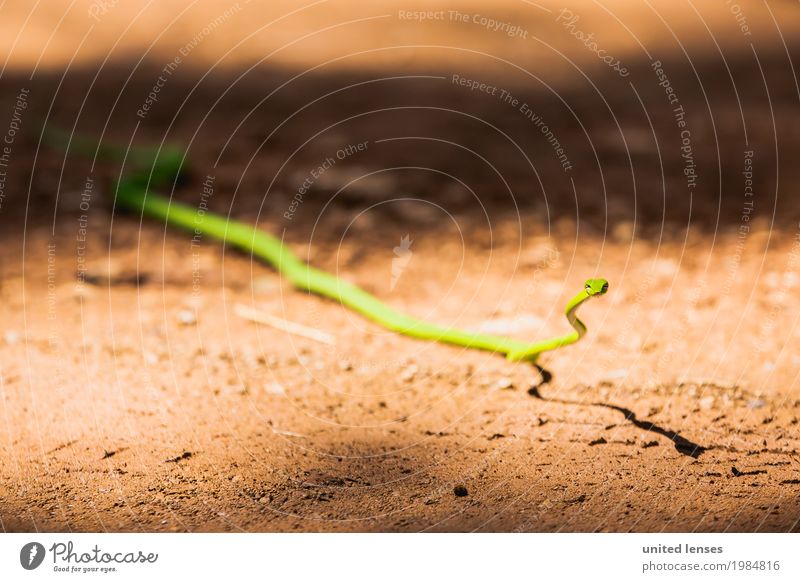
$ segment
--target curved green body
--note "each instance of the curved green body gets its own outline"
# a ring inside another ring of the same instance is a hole
[[[177,178],[182,170],[184,155],[180,150],[172,148],[140,148],[124,151],[118,148],[93,144],[82,138],[72,142],[81,151],[92,148],[99,155],[128,161],[143,171],[122,181],[117,185],[116,204],[129,210],[164,221],[169,225],[200,233],[258,257],[271,265],[297,288],[335,300],[387,329],[412,337],[505,354],[508,360],[535,362],[539,354],[571,344],[579,340],[586,332],[586,327],[577,317],[576,310],[592,296],[605,294],[609,283],[603,279],[589,279],[584,288],[566,305],[565,314],[574,331],[564,335],[533,343],[528,343],[510,338],[460,330],[428,323],[405,314],[391,307],[360,288],[333,275],[304,263],[277,238],[247,224],[205,211],[200,215],[196,209],[152,192],[148,187],[161,185]],[[56,132],[50,141],[59,141],[63,136]]]

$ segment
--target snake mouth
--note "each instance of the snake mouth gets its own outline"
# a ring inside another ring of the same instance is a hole
[[[585,289],[586,293],[590,296],[601,295],[605,294],[608,290],[609,284],[607,280],[598,278],[599,279],[590,279],[586,281],[585,285]]]

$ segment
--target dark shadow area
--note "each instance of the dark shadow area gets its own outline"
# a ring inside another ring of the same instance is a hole
[[[799,197],[776,196],[777,186],[795,183],[798,171],[790,156],[800,147],[800,136],[785,120],[797,116],[798,97],[787,54],[777,44],[774,51],[728,53],[725,61],[712,54],[692,55],[692,62],[663,60],[691,133],[692,160],[687,161],[674,111],[648,61],[633,62],[628,80],[593,68],[546,87],[546,71],[540,82],[495,64],[485,76],[529,106],[534,120],[494,96],[470,91],[452,81],[453,70],[360,73],[269,69],[195,71],[185,66],[174,73],[147,112],[139,114],[162,68],[157,63],[113,62],[100,69],[85,66],[65,71],[39,71],[31,81],[28,72],[7,71],[0,81],[5,108],[22,87],[31,89],[23,136],[15,143],[0,220],[11,233],[28,210],[28,225],[79,214],[75,198],[89,176],[105,187],[121,168],[61,154],[39,145],[34,119],[43,119],[68,129],[120,143],[157,144],[163,141],[185,145],[193,174],[173,192],[178,199],[199,204],[203,182],[212,175],[215,189],[208,209],[264,223],[295,241],[307,240],[312,229],[316,241],[339,241],[345,232],[368,240],[383,227],[440,229],[444,212],[463,229],[520,221],[520,237],[544,234],[565,224],[583,234],[681,241],[687,225],[710,233],[739,227],[742,221],[744,152],[753,150],[754,189],[758,194],[754,216],[781,226],[794,226],[800,216]],[[563,150],[570,168],[559,161],[552,138]],[[691,186],[685,173],[689,161],[698,180]],[[467,244],[490,245],[491,241],[467,237]],[[110,207],[107,192],[93,204]],[[353,228],[368,213],[368,228]],[[400,197],[411,202],[383,204]]]
[[[648,432],[653,432],[669,439],[673,442],[676,450],[682,454],[697,458],[708,449],[687,439],[678,433],[672,430],[663,428],[651,422],[637,419],[635,413],[626,408],[610,404],[602,403],[595,403],[595,405],[609,408],[622,413],[627,421],[639,428]]]
[[[677,432],[660,426],[654,423],[638,419],[635,413],[629,409],[612,404],[599,402],[591,403],[586,403],[570,400],[544,397],[539,390],[539,384],[530,388],[528,392],[532,397],[548,402],[556,403],[574,406],[596,406],[608,408],[622,413],[626,420],[638,428],[649,433],[654,433],[667,438],[674,444],[676,450],[683,455],[698,459],[708,448],[689,440]]]

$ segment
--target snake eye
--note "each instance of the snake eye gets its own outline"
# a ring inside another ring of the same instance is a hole
[[[602,287],[602,293],[606,293],[608,290],[609,285],[608,282],[605,282]]]

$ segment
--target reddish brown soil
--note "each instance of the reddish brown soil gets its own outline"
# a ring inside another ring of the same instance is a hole
[[[29,104],[13,148],[0,213],[0,527],[7,531],[797,531],[800,518],[800,301],[798,88],[789,57],[798,62],[798,7],[791,3],[742,4],[754,35],[745,37],[726,5],[696,11],[677,2],[573,4],[581,25],[632,71],[623,80],[565,30],[552,14],[508,0],[490,14],[528,29],[528,41],[460,24],[399,22],[395,3],[330,2],[224,54],[272,16],[249,3],[206,39],[172,77],[144,120],[135,114],[174,52],[230,5],[214,1],[192,8],[136,63],[179,10],[169,1],[147,10],[128,32],[130,2],[115,7],[88,33],[87,4],[65,16],[28,11],[25,3],[0,10],[10,61],[0,78],[0,140],[21,88],[30,88]],[[294,291],[269,267],[206,239],[193,248],[190,236],[111,209],[111,182],[120,167],[61,154],[38,143],[37,118],[91,134],[148,145],[165,139],[188,146],[192,174],[173,189],[175,198],[198,205],[207,176],[214,176],[208,207],[281,234],[301,256],[430,321],[536,339],[565,331],[562,307],[590,275],[609,278],[612,290],[581,311],[590,331],[581,343],[541,357],[542,371],[489,354],[422,342],[384,331],[332,302]],[[565,171],[544,136],[511,104],[451,83],[453,73],[503,88],[542,115],[567,153],[572,169]],[[699,177],[695,189],[687,189],[679,128],[642,46],[662,62],[685,110]],[[334,335],[333,347],[245,321],[233,312],[239,302]],[[291,219],[283,216],[309,172],[349,143],[368,147],[337,162],[316,179]],[[412,43],[460,46],[386,50],[310,71],[261,103],[271,91],[306,68],[352,52]],[[394,16],[318,34],[247,70],[277,46],[334,23],[383,14]],[[393,274],[393,250],[409,234],[411,257]],[[754,197],[745,196],[745,151],[753,150]],[[88,211],[79,205],[89,177],[94,184]],[[476,3],[461,2],[463,12],[491,12]],[[85,255],[88,284],[75,281]],[[78,241],[85,213],[88,242]],[[494,57],[526,67],[534,78]],[[273,17],[292,9],[277,2]]]

